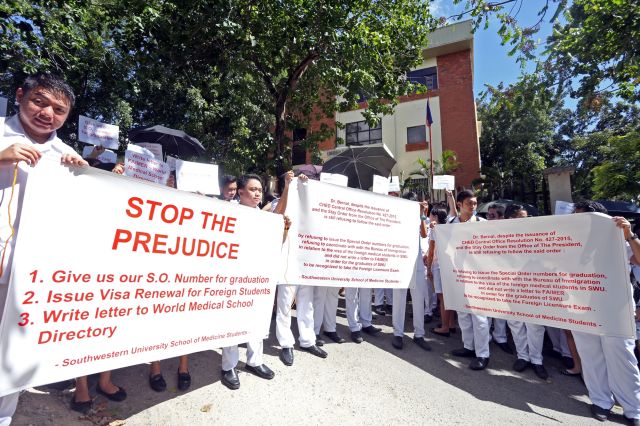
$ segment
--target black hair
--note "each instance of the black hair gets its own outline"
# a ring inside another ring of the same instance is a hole
[[[580,211],[581,212],[597,212],[601,213],[608,214],[608,210],[600,203],[594,201],[588,200],[584,200],[578,202],[574,204],[574,212]]]
[[[247,186],[248,181],[254,179],[260,182],[261,186],[265,187],[261,177],[255,174],[246,174],[244,175],[240,176],[237,180],[238,189],[243,189]]]
[[[500,217],[504,217],[505,215],[505,209],[503,205],[497,204],[493,203],[495,204],[490,204],[487,209],[488,210],[495,209],[498,216]]]
[[[505,219],[509,219],[514,218],[517,213],[522,210],[526,210],[523,205],[514,203],[508,205],[504,211],[504,217]]]
[[[57,75],[49,73],[37,73],[27,77],[21,87],[25,96],[32,90],[38,87],[41,87],[58,95],[62,95],[67,98],[67,99],[71,108],[75,103],[75,96],[72,89],[64,79]]]
[[[442,207],[438,206],[434,206],[430,211],[430,215],[433,215],[437,217],[437,222],[440,224],[444,224],[446,223],[447,213],[446,209]]]
[[[403,194],[402,198],[412,201],[418,201],[418,197],[416,193],[411,191],[407,192],[408,193]]]
[[[224,186],[232,183],[237,182],[237,177],[229,174],[226,174],[222,176],[220,180],[220,187],[224,187]]]
[[[466,199],[475,197],[475,194],[470,190],[462,190],[464,191],[460,191],[457,195],[456,200],[459,203],[463,203]]]

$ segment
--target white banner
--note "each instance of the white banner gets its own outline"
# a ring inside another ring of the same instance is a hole
[[[507,319],[511,319],[595,334],[628,337],[635,336],[633,305],[628,267],[629,261],[621,231],[608,216],[594,213],[579,214],[457,224],[436,225],[437,252],[442,276],[445,305],[450,309]]]
[[[96,158],[103,163],[117,163],[117,157],[116,153],[110,150],[106,149],[100,155]],[[87,158],[93,151],[95,149],[94,146],[84,146],[82,153],[82,157]]]
[[[6,117],[7,112],[8,100],[7,98],[1,97],[0,98],[0,117]]]
[[[455,176],[451,175],[434,175],[433,178],[433,189],[442,189],[455,190]]]
[[[130,144],[125,152],[125,175],[152,182],[162,184],[166,184],[170,172],[167,164],[155,158],[154,154],[145,148]]]
[[[197,192],[208,195],[220,195],[218,171],[218,165],[190,162],[177,159],[175,162],[176,170],[176,180],[178,189],[191,192]]]
[[[40,164],[31,171],[24,201],[8,296],[0,332],[0,396],[26,388],[89,374],[263,338],[268,333],[277,277],[272,265],[278,262],[282,243],[283,221],[279,215],[174,190],[90,168],[73,171],[58,166],[53,170]],[[60,188],[64,188],[64,201],[60,200]]]
[[[325,286],[379,288],[407,288],[411,283],[418,251],[419,213],[418,203],[356,189],[338,187],[309,179],[309,182],[292,185],[286,212],[293,222],[289,235],[291,240],[284,246],[289,249],[286,283]]]
[[[108,124],[100,122],[81,115],[79,116],[78,135],[78,140],[87,144],[104,146],[104,147],[112,149],[119,149],[119,126]]]

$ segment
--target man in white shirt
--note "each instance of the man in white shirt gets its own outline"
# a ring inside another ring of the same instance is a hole
[[[58,77],[48,74],[38,74],[27,78],[22,86],[15,92],[20,113],[6,120],[0,135],[0,198],[4,200],[0,214],[0,250],[5,251],[4,262],[0,279],[0,319],[4,310],[10,278],[11,263],[13,259],[13,248],[18,237],[20,212],[29,171],[41,161],[55,161],[62,164],[86,166],[87,164],[79,155],[57,137],[56,132],[65,122],[76,98],[68,84]],[[9,425],[18,402],[18,392],[0,397],[0,426]],[[11,233],[12,225],[15,231],[12,239],[7,238]],[[10,224],[8,213],[14,222]],[[10,203],[12,191],[14,202]],[[15,177],[15,188],[12,187]]]

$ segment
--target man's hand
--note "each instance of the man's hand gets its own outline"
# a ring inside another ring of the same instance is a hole
[[[286,172],[284,176],[285,182],[285,187],[288,186],[293,179],[294,177],[294,173],[291,169],[290,171]]]
[[[123,175],[124,173],[124,164],[122,163],[117,163],[113,169],[112,168],[112,172],[118,174]]]
[[[308,177],[302,173],[298,175],[298,179],[303,182],[307,182],[308,181]]]
[[[420,205],[420,211],[421,215],[425,214],[429,207],[429,203],[427,201],[423,201],[419,203]]]
[[[33,146],[19,143],[15,143],[0,152],[0,163],[16,163],[20,161],[24,161],[34,167],[42,156],[42,154]]]
[[[72,165],[76,166],[87,167],[88,163],[78,155],[76,154],[64,154],[61,158],[61,164],[64,165]]]
[[[105,147],[99,146],[94,146],[94,147],[92,151],[87,158],[92,159],[97,159],[101,154],[105,152]]]
[[[286,215],[283,215],[285,227],[285,231],[288,231],[291,226],[292,222],[290,218]]]
[[[631,225],[627,219],[623,217],[614,217],[612,218],[618,227],[622,229],[623,233],[625,239],[628,239],[632,234],[631,229]]]

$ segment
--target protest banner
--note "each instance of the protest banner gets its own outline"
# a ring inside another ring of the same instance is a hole
[[[450,309],[505,319],[509,319],[602,335],[629,337],[635,336],[633,301],[629,279],[628,258],[621,231],[608,216],[596,213],[579,214],[457,224],[435,226],[437,254],[441,271],[445,304]]]
[[[220,195],[218,176],[218,166],[213,164],[208,164],[184,161],[177,159],[175,163],[176,169],[176,180],[178,189],[191,192],[197,192],[209,195]]]
[[[176,162],[178,159],[174,157],[167,155],[166,158],[166,163],[168,166],[170,171],[176,171]]]
[[[0,396],[26,388],[89,374],[263,338],[268,332],[277,278],[272,266],[279,258],[282,243],[283,221],[280,215],[170,189],[91,168],[70,170],[57,165],[47,168],[41,163],[31,171],[23,205],[7,301],[0,330]],[[59,199],[63,187],[64,203]]]
[[[373,181],[372,192],[379,194],[387,195],[389,191],[390,182],[388,178],[377,175],[373,175]]]
[[[110,150],[106,149],[100,155],[96,158],[103,163],[117,163],[117,157],[116,153]],[[86,158],[94,151],[94,146],[84,146],[82,153],[82,157]]]
[[[433,175],[433,189],[442,189],[455,190],[455,176],[451,175]]]
[[[7,98],[1,97],[0,98],[0,117],[6,117],[7,112],[8,100]]]
[[[287,212],[292,219],[292,226],[289,232],[290,241],[284,245],[288,252],[288,261],[285,273],[286,283],[325,286],[379,288],[407,288],[412,280],[418,249],[419,204],[411,201],[356,189],[338,187],[320,182],[310,180],[304,183],[291,184]]]
[[[108,124],[80,115],[79,117],[78,132],[78,140],[85,143],[93,145],[97,145],[112,149],[119,149],[119,126]]]
[[[160,160],[156,159],[154,154],[147,149],[130,143],[125,153],[125,175],[152,182],[162,184],[166,184],[170,172],[167,164]]]
[[[344,175],[339,174],[335,174],[322,172],[320,175],[320,181],[322,182],[340,186],[347,187],[348,183],[348,177]]]
[[[162,145],[158,143],[134,142],[136,143],[131,143],[136,146],[141,147],[149,151],[154,157],[156,159],[160,161],[163,161],[163,152]]]

